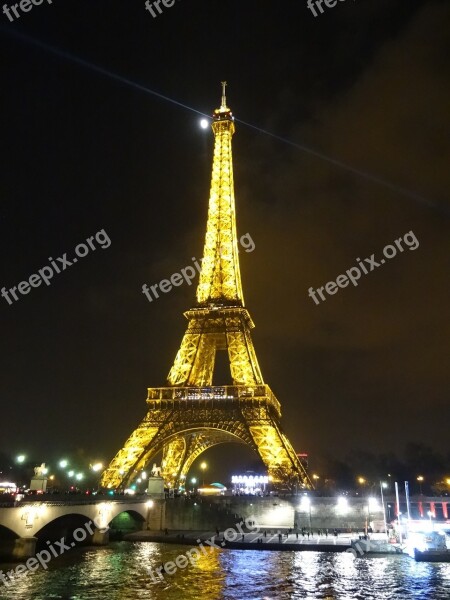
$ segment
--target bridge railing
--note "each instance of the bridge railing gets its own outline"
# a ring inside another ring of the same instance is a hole
[[[0,503],[0,508],[14,508],[26,504],[40,504],[44,503],[48,505],[57,506],[90,505],[94,505],[105,502],[119,504],[138,504],[147,501],[149,497],[145,494],[133,495],[116,495],[112,496],[108,494],[97,494],[87,497],[84,494],[80,495],[63,494],[44,494],[25,496],[22,500],[18,501],[13,499],[9,502]]]

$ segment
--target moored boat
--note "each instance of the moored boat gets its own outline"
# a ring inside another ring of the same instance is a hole
[[[414,547],[414,557],[416,561],[423,562],[450,562],[450,550],[446,549],[438,549],[420,550]]]

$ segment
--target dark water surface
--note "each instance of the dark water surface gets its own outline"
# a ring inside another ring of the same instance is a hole
[[[239,550],[214,550],[202,555],[196,563],[165,577],[166,581],[155,583],[147,571],[186,553],[190,547],[144,542],[136,543],[118,542],[106,547],[71,551],[50,563],[47,572],[42,569],[27,576],[8,589],[0,582],[0,600],[196,600],[200,598],[211,600],[282,600],[295,599],[352,600],[359,599],[388,600],[395,599],[450,600],[450,564],[417,563],[407,557],[355,558],[349,553],[245,551]],[[17,565],[0,565],[3,571],[12,569]]]

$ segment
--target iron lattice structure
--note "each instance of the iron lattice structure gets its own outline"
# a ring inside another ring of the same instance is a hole
[[[183,483],[192,464],[199,455],[212,446],[227,442],[239,442],[250,446],[261,458],[268,470],[269,477],[276,484],[312,488],[311,483],[291,444],[280,428],[280,404],[269,387],[264,383],[250,334],[254,324],[244,304],[239,264],[232,159],[232,137],[235,131],[234,119],[226,101],[224,82],[221,106],[214,111],[212,127],[215,138],[213,165],[208,217],[202,265],[196,296],[198,304],[184,314],[189,323],[168,378],[166,388],[148,388],[148,414],[124,444],[103,474],[101,485],[110,488],[126,487],[130,484],[158,453],[162,452],[162,475],[168,487],[176,487]],[[217,351],[227,351],[233,386],[213,386],[213,374]]]

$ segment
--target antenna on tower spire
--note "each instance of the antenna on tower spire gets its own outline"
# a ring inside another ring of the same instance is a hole
[[[225,121],[223,120],[233,121],[234,119],[232,113],[230,109],[227,105],[226,90],[227,84],[226,80],[221,82],[222,89],[222,93],[221,104],[220,108],[215,109],[214,112],[213,117],[215,121]]]
[[[222,81],[221,83],[222,87],[222,94],[221,109],[225,109],[227,108],[226,95],[226,91],[227,83],[226,81]]]

